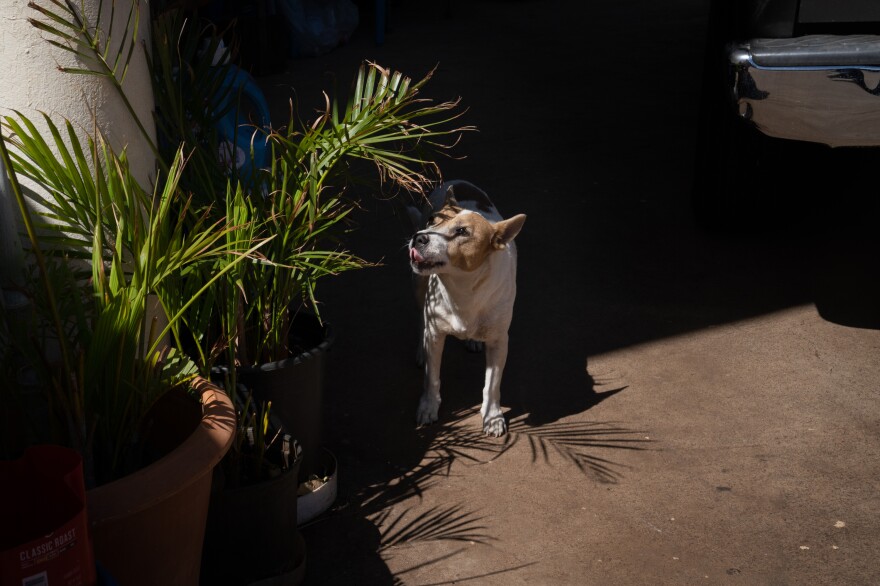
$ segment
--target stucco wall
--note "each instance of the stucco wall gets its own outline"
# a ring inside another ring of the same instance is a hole
[[[143,187],[150,187],[155,168],[155,160],[151,150],[123,102],[107,80],[92,76],[63,73],[58,67],[86,67],[87,63],[70,53],[49,44],[46,40],[48,36],[29,23],[28,18],[47,19],[29,6],[27,0],[3,0],[3,7],[0,11],[0,115],[9,115],[16,109],[42,127],[40,111],[50,115],[58,125],[66,118],[83,131],[82,136],[93,131],[96,122],[117,151],[127,147],[132,170]],[[135,111],[155,142],[155,129],[152,118],[153,94],[148,72],[145,51],[149,44],[149,3],[145,0],[138,3],[140,16],[139,47],[134,53],[123,87]],[[5,286],[16,271],[15,236],[8,231],[14,217],[18,215],[7,189],[0,182],[0,227],[3,231],[0,240],[4,252],[0,251],[0,284]],[[118,8],[113,26],[113,37],[121,39],[121,31],[125,28],[131,0],[117,0]],[[72,4],[84,7],[87,20],[95,24],[99,0],[78,0]],[[111,2],[105,2],[101,30],[108,31]],[[40,5],[59,10],[46,0],[36,0]]]
[[[31,25],[27,18],[46,19],[27,5],[29,0],[3,0],[0,12],[0,113],[7,114],[14,108],[33,119],[39,111],[48,113],[57,122],[66,117],[86,132],[90,132],[96,122],[116,149],[128,148],[133,171],[144,187],[151,185],[149,179],[154,176],[155,159],[124,105],[107,81],[93,76],[76,75],[59,71],[58,66],[85,67],[75,56],[47,43],[44,34]],[[155,141],[155,131],[152,118],[153,98],[144,49],[149,40],[149,4],[141,0],[139,6],[141,17],[139,33],[142,42],[134,55],[123,86],[135,110]],[[114,25],[114,37],[124,29],[131,0],[117,0],[118,8]],[[84,0],[86,15],[94,23],[99,0]],[[105,19],[109,18],[110,1],[105,1]],[[35,0],[42,5],[51,6],[49,0]],[[82,0],[76,0],[75,5],[80,5]]]
[[[95,76],[79,75],[62,72],[59,67],[87,67],[86,63],[70,53],[49,44],[42,33],[29,22],[28,18],[47,19],[29,6],[27,0],[2,0],[0,11],[0,115],[9,115],[16,109],[35,122],[39,128],[45,128],[39,112],[46,112],[59,126],[65,117],[82,130],[81,137],[92,133],[96,122],[116,151],[127,148],[132,171],[143,187],[150,188],[155,174],[155,159],[147,142],[124,103],[108,81]],[[139,46],[133,55],[123,86],[130,102],[151,138],[155,142],[155,130],[152,116],[153,98],[145,52],[149,42],[149,3],[145,0],[138,4],[140,17]],[[0,285],[4,290],[4,299],[7,304],[14,303],[15,294],[11,285],[19,280],[21,275],[21,254],[14,226],[19,216],[7,183],[0,182]],[[114,38],[120,38],[127,21],[132,0],[116,0],[119,7],[113,24]],[[89,22],[95,23],[99,0],[76,0],[73,4],[83,7]],[[105,1],[102,29],[106,31],[112,2]],[[36,0],[39,5],[56,9],[48,0]]]

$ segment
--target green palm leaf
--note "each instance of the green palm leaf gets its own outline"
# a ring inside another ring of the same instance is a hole
[[[182,384],[197,371],[190,359],[165,345],[166,334],[177,334],[186,311],[230,271],[249,260],[266,241],[241,234],[243,228],[205,217],[191,223],[186,212],[188,202],[177,187],[184,164],[182,150],[178,150],[165,181],[150,196],[132,177],[125,153],[116,154],[100,134],[88,141],[91,158],[67,123],[73,147],[54,154],[31,121],[20,115],[3,119],[16,155],[8,157],[11,170],[28,177],[46,191],[44,195],[31,194],[33,202],[47,204],[46,210],[36,209],[48,221],[71,209],[60,229],[76,231],[76,236],[43,240],[32,230],[32,252],[49,260],[40,264],[41,286],[35,281],[31,296],[47,301],[36,305],[49,310],[42,322],[51,326],[51,336],[58,340],[66,357],[61,371],[49,370],[58,403],[72,419],[73,443],[86,453],[91,445],[97,452],[86,455],[91,462],[107,460],[95,468],[99,478],[109,477],[126,464],[134,447],[141,418],[153,401],[171,385]],[[181,297],[180,283],[206,263],[216,271]],[[150,298],[155,297],[168,315],[168,325],[158,329],[146,309]],[[91,274],[87,282],[72,260],[90,259]],[[20,205],[24,219],[32,218],[23,194]],[[59,130],[47,119],[50,135],[60,142]],[[111,446],[104,453],[99,446]]]

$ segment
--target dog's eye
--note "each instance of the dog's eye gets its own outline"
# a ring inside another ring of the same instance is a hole
[[[455,235],[459,236],[468,234],[468,231],[466,227],[460,226],[462,227],[459,227],[455,228],[454,233]]]

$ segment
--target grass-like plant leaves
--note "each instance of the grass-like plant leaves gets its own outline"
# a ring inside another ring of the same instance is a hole
[[[175,347],[164,343],[167,333],[178,339],[181,320],[193,303],[237,265],[250,258],[265,241],[238,237],[241,227],[212,220],[206,215],[194,221],[186,212],[187,202],[177,185],[185,161],[180,150],[172,161],[167,179],[151,193],[144,191],[131,174],[125,152],[115,154],[99,133],[82,144],[69,122],[65,124],[70,147],[65,146],[60,130],[47,116],[44,120],[54,141],[52,149],[32,121],[20,114],[3,118],[12,147],[7,156],[13,182],[18,187],[17,174],[26,177],[42,189],[43,194],[31,193],[31,203],[19,187],[15,197],[28,230],[30,249],[38,264],[37,276],[28,292],[38,310],[45,310],[37,332],[47,333],[39,352],[55,403],[60,408],[71,444],[83,453],[89,473],[99,482],[118,475],[137,453],[140,419],[159,395],[195,376],[195,365]],[[178,284],[202,263],[210,263],[217,271],[198,288],[181,298]],[[154,299],[168,317],[168,324],[160,327],[156,313],[148,309]],[[51,343],[59,347],[60,361],[52,355]]]
[[[319,314],[315,287],[321,278],[373,264],[349,252],[337,238],[345,231],[347,219],[359,204],[344,191],[351,183],[349,163],[353,158],[373,162],[379,183],[389,182],[408,191],[421,192],[439,172],[430,156],[437,148],[448,148],[439,141],[456,136],[470,127],[452,128],[451,123],[461,115],[456,101],[434,104],[417,96],[432,74],[415,84],[400,72],[393,72],[372,63],[361,64],[348,102],[341,116],[337,101],[326,98],[326,108],[311,124],[300,123],[292,111],[288,125],[261,138],[259,128],[255,140],[267,140],[272,154],[270,168],[259,174],[251,193],[265,193],[266,197],[252,197],[255,212],[275,239],[262,251],[270,262],[250,266],[244,281],[252,297],[246,308],[247,332],[239,332],[239,342],[245,349],[236,355],[247,364],[287,358],[292,305],[303,302]]]

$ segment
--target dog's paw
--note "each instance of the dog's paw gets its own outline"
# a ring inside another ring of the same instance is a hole
[[[428,425],[437,421],[440,403],[439,399],[435,399],[431,397],[422,396],[417,411],[416,421],[418,426]]]
[[[507,426],[506,421],[503,415],[499,414],[483,420],[483,430],[486,435],[497,437],[504,435],[507,431]]]
[[[472,353],[479,353],[483,352],[485,348],[485,342],[469,339],[465,341],[465,345],[467,350]]]

